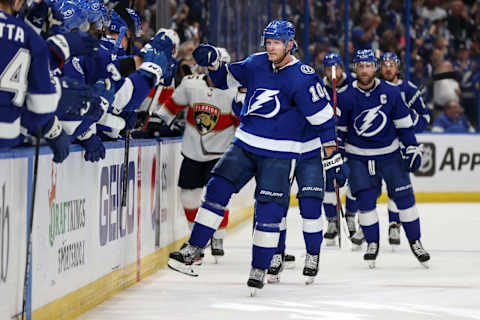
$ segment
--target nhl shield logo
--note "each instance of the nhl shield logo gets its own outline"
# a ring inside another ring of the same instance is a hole
[[[199,133],[202,135],[206,134],[212,131],[215,127],[219,119],[220,114],[220,110],[216,107],[211,105],[205,104],[195,104],[193,108],[193,113],[195,126]]]

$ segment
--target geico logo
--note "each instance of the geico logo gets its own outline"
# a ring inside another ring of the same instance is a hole
[[[453,147],[449,147],[446,151],[442,158],[442,160],[439,169],[440,171],[447,170],[458,171],[462,170],[466,170],[473,171],[477,166],[480,167],[480,153],[468,153],[464,152],[456,153]]]
[[[110,166],[102,167],[100,182],[100,198],[99,213],[100,245],[103,246],[109,242],[114,241],[124,236],[133,232],[134,228],[135,198],[135,164],[133,160],[128,164],[127,189],[127,223],[125,228],[122,228],[121,218],[122,210],[121,206],[122,200],[123,172],[123,164],[115,164]]]

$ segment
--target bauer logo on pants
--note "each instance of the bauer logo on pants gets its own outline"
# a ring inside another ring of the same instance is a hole
[[[436,162],[436,150],[435,145],[436,144],[427,142],[428,143],[423,143],[423,150],[424,148],[422,159],[422,163],[418,171],[414,173],[415,176],[422,177],[429,177],[434,175],[435,174]]]

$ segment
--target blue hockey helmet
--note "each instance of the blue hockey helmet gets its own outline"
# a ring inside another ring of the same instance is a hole
[[[262,45],[265,45],[265,39],[272,39],[283,40],[285,44],[285,47],[287,47],[290,40],[294,42],[292,47],[291,52],[295,51],[297,47],[295,40],[295,30],[294,26],[291,22],[284,20],[275,20],[270,22],[264,30],[262,37]]]
[[[110,15],[110,24],[108,28],[111,32],[114,32],[119,33],[122,26],[128,28],[127,24],[120,16],[115,10],[111,10]],[[126,10],[130,16],[133,21],[135,30],[135,34],[136,38],[141,36],[141,20],[140,16],[132,9],[128,8]]]
[[[343,67],[343,62],[341,57],[338,53],[334,52],[330,52],[326,54],[323,60],[323,63],[324,67],[329,67],[337,65],[339,65]]]
[[[395,53],[391,52],[385,52],[380,58],[380,62],[389,61],[394,61],[397,67],[401,66],[400,65],[400,60],[398,56]]]
[[[353,59],[353,61],[355,64],[363,62],[371,62],[373,63],[375,68],[377,68],[377,58],[376,58],[372,49],[360,49],[362,50],[357,50]]]
[[[86,10],[79,3],[74,1],[67,0],[65,1],[59,1],[54,4],[54,9],[57,13],[60,18],[61,16],[62,24],[58,28],[59,31],[63,33],[68,33],[75,29],[79,29],[81,31],[88,31],[89,27],[88,19]]]
[[[95,24],[97,30],[101,30],[104,27],[108,26],[109,19],[108,18],[107,11],[102,1],[103,0],[83,0],[82,3],[88,15],[88,20],[90,24]]]

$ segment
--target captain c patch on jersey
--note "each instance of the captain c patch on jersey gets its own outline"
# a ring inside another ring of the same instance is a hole
[[[365,110],[356,117],[354,121],[354,127],[358,136],[370,137],[374,136],[380,132],[385,126],[387,122],[387,118],[384,112],[380,110],[382,107],[382,105]]]
[[[195,104],[193,107],[193,113],[195,126],[199,133],[203,135],[208,133],[212,131],[217,123],[219,119],[220,114],[220,110],[216,107],[212,105],[206,104]]]

